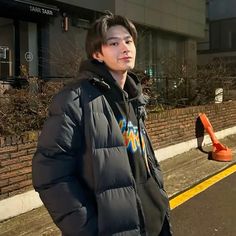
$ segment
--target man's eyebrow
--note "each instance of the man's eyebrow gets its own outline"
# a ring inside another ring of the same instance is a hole
[[[123,39],[121,37],[117,36],[113,36],[108,38],[107,37],[106,41],[112,40]],[[125,41],[127,39],[129,39],[133,37],[130,35],[126,35],[128,36],[124,37]]]

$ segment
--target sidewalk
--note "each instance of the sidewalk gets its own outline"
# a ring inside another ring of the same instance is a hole
[[[191,150],[182,154],[178,155],[161,162],[160,164],[163,171],[166,190],[170,198],[171,197],[191,186],[196,184],[206,178],[235,163],[236,159],[236,134],[227,137],[221,141],[225,145],[232,149],[233,153],[233,162],[219,162],[208,160],[208,155],[196,149]],[[60,232],[53,223],[44,207],[39,208],[0,223],[0,236],[61,236]],[[211,146],[206,146],[208,147],[203,147],[204,151],[211,151]]]

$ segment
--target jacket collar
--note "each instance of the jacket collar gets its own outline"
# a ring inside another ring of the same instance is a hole
[[[96,60],[87,60],[82,62],[80,68],[80,72],[84,73],[85,72],[90,72],[89,81],[94,85],[98,87],[104,91],[111,89],[112,87],[114,88],[121,93],[124,93],[124,91],[127,93],[130,101],[138,99],[141,96],[142,92],[141,84],[137,77],[134,73],[130,72],[128,72],[126,82],[124,88],[124,90],[121,89],[117,82],[112,76],[108,70],[104,63],[101,63]]]

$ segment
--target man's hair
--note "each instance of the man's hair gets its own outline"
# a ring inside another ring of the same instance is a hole
[[[118,25],[125,27],[132,37],[134,41],[135,45],[136,44],[137,38],[137,33],[136,29],[134,25],[130,20],[125,17],[119,15],[115,15],[108,11],[106,11],[105,15],[102,16],[93,23],[91,27],[88,31],[86,39],[86,52],[89,59],[93,59],[93,54],[96,52],[101,52],[101,49],[102,45],[106,44],[106,34],[110,27]]]

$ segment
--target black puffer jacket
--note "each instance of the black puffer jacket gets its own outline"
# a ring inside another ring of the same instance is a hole
[[[119,126],[109,104],[101,91],[111,88],[103,81],[104,76],[98,73],[83,71],[80,75],[80,80],[64,89],[54,99],[50,107],[49,117],[45,123],[38,142],[38,147],[33,159],[33,184],[54,221],[65,235],[70,236],[120,235],[125,236],[140,235],[140,225],[142,217],[141,205],[137,195],[135,183],[129,163],[127,152]],[[150,164],[151,170],[160,187],[163,188],[159,167],[151,148]],[[143,111],[143,100],[141,95],[135,102],[140,120],[141,128],[144,128],[142,121]],[[129,80],[133,80],[131,84],[137,84],[137,80],[129,76]],[[137,90],[138,84],[131,90]],[[90,65],[96,69],[97,65]],[[145,141],[149,142],[147,136]]]

